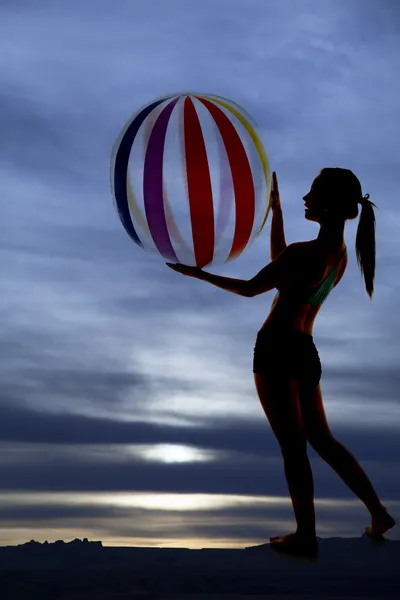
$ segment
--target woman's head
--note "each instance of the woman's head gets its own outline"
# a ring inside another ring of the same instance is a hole
[[[363,196],[360,182],[351,170],[340,168],[324,168],[314,180],[310,190],[303,198],[306,206],[305,218],[327,226],[331,223],[343,222],[349,219],[355,219],[358,215],[358,203],[362,208],[356,238],[356,256],[361,272],[364,276],[367,292],[372,300],[375,271],[375,223],[374,204],[368,199],[370,195]]]
[[[358,179],[353,172],[347,169],[337,168],[324,168],[314,180],[308,193],[304,197],[306,208],[305,218],[322,224],[329,220],[334,219],[346,220],[356,218],[358,214],[358,203],[362,202],[362,194],[361,185]]]

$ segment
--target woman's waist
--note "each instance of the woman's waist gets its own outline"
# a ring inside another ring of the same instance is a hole
[[[313,343],[313,334],[309,331],[305,331],[297,326],[298,324],[291,322],[287,322],[271,321],[273,320],[265,322],[258,332],[257,337],[264,337],[268,336],[283,340],[288,338],[293,339],[301,339],[307,340]]]
[[[306,333],[312,335],[313,324],[320,309],[320,306],[314,305],[303,305],[292,302],[290,303],[282,300],[278,293],[272,304],[270,312],[262,328],[267,324],[274,324],[277,328],[281,328],[287,330],[294,330]]]
[[[313,337],[312,330],[314,319],[305,319],[303,314],[291,315],[280,315],[276,313],[270,313],[270,314],[259,330],[261,332],[265,330],[270,332],[274,331],[288,334],[298,335]]]

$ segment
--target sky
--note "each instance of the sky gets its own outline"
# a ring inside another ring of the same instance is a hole
[[[400,320],[398,315],[400,210],[398,205],[400,112],[400,7],[396,0],[134,0],[0,0],[0,164],[2,217],[0,223],[0,391],[0,545],[88,537],[109,546],[240,547],[266,542],[270,536],[293,531],[295,524],[279,447],[265,417],[254,387],[252,360],[256,334],[268,313],[274,292],[247,299],[169,270],[161,258],[143,251],[126,234],[116,214],[110,190],[110,158],[113,144],[126,120],[140,107],[164,94],[195,90],[225,96],[242,105],[257,121],[272,169],[278,174],[287,243],[313,238],[319,226],[304,219],[303,196],[322,167],[334,166],[352,169],[376,206],[377,261],[374,299],[370,301],[357,265],[354,248],[358,219],[347,222],[345,235],[350,263],[344,277],[323,305],[313,329],[322,364],[321,388],[332,432],[361,462],[387,509],[400,519],[400,409],[399,394]],[[309,454],[314,474],[317,536],[360,536],[370,519],[366,508],[310,447]],[[248,279],[269,262],[270,217],[260,237],[236,260],[211,270],[220,275]],[[400,539],[397,527],[387,537]]]

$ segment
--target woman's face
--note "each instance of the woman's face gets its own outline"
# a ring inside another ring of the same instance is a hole
[[[321,188],[320,174],[314,180],[311,186],[310,190],[303,198],[306,207],[305,212],[305,217],[307,220],[314,221],[320,223],[321,215],[320,209],[322,205]]]

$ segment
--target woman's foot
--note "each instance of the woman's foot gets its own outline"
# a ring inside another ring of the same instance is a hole
[[[299,556],[310,557],[314,558],[318,556],[318,551],[319,551],[317,539],[315,535],[301,535],[296,532],[291,534],[280,536],[270,538],[270,548],[278,552]]]
[[[395,519],[387,512],[386,508],[382,505],[380,510],[377,514],[372,517],[372,522],[371,527],[366,527],[365,530],[368,535],[375,535],[377,536],[382,535],[388,530],[394,527],[396,523]]]

